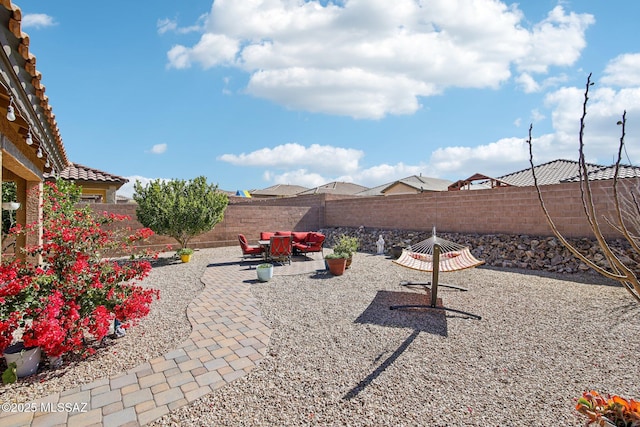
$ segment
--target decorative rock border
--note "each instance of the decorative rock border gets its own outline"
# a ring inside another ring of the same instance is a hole
[[[540,270],[559,273],[595,272],[579,260],[564,247],[556,237],[520,235],[492,234],[485,235],[437,232],[438,236],[470,247],[474,256],[485,261],[488,266],[534,270]],[[397,245],[405,247],[431,237],[431,231],[388,230],[362,227],[356,228],[338,227],[319,230],[328,237],[324,247],[331,248],[342,234],[358,237],[360,244],[359,252],[376,253],[376,242],[381,234],[385,242],[385,250],[388,254],[391,247]],[[566,239],[589,258],[602,267],[607,268],[608,264],[596,240],[587,238]],[[634,253],[629,244],[624,239],[617,239],[610,242],[611,246],[625,264],[639,270],[640,254]]]

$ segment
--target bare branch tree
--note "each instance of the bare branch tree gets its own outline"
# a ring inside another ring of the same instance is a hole
[[[593,195],[588,177],[588,172],[584,152],[584,132],[588,101],[589,89],[593,84],[589,73],[584,94],[583,110],[580,122],[579,143],[579,175],[583,209],[587,220],[594,235],[611,269],[604,269],[587,257],[567,241],[557,228],[545,205],[535,172],[533,160],[532,125],[530,125],[528,138],[529,156],[534,182],[543,212],[554,234],[569,251],[588,266],[603,276],[620,282],[636,301],[640,303],[640,282],[632,269],[623,263],[611,248],[604,237],[598,222],[593,200]],[[637,232],[640,228],[640,206],[633,188],[626,186],[627,191],[622,196],[618,190],[620,168],[624,143],[626,124],[626,110],[618,123],[622,130],[619,145],[613,181],[613,194],[615,205],[615,222],[605,218],[605,220],[625,238],[630,245],[632,250],[640,254],[639,238]],[[635,235],[629,230],[635,230]]]

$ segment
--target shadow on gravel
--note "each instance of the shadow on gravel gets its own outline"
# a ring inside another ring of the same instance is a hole
[[[383,372],[394,363],[397,358],[404,352],[415,339],[421,331],[415,330],[393,353],[370,374],[364,379],[358,383],[355,387],[350,390],[343,396],[343,400],[349,400],[355,397]]]
[[[405,328],[414,330],[401,345],[370,374],[344,395],[343,400],[349,400],[355,397],[390,366],[394,363],[397,358],[405,351],[421,332],[425,332],[446,337],[448,335],[447,328],[447,317],[458,317],[456,316],[447,316],[443,310],[423,309],[391,310],[389,306],[400,305],[429,304],[431,296],[428,290],[424,293],[384,291],[380,290],[376,295],[371,303],[355,321],[355,323],[366,324],[373,324],[386,327]]]
[[[480,270],[489,270],[499,272],[511,273],[535,276],[563,281],[567,281],[584,284],[592,284],[619,287],[623,286],[615,280],[609,279],[594,273],[560,273],[537,270],[520,269],[516,268],[498,267],[484,265],[476,268]]]
[[[420,304],[429,304],[431,296],[428,289],[424,293],[380,290],[366,309],[355,321],[355,323],[368,324],[373,324],[387,327],[406,328],[441,336],[447,337],[447,317],[442,310],[422,309],[390,310],[389,306]]]

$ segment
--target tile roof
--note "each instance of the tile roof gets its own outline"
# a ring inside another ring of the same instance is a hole
[[[357,184],[345,182],[332,182],[298,193],[298,195],[306,195],[324,193],[342,195],[354,195],[368,189],[365,187]]]
[[[415,175],[396,181],[422,191],[446,191],[448,187],[453,181],[436,178],[419,176]]]
[[[303,191],[308,190],[308,188],[303,186],[282,184],[278,184],[261,190],[251,190],[250,193],[253,196],[266,196],[277,197],[294,196]]]
[[[94,168],[90,168],[76,163],[71,163],[67,168],[60,172],[59,177],[66,180],[77,181],[85,181],[108,182],[123,184],[129,181],[128,179],[99,170]],[[45,179],[55,177],[51,174],[45,174]]]
[[[615,175],[615,164],[610,166],[607,166],[588,172],[588,177],[589,181],[604,180],[613,179]],[[640,167],[628,165],[620,165],[618,173],[618,177],[623,179],[626,178],[631,178],[640,177]],[[580,181],[580,175],[575,176],[561,181],[563,182],[576,182]]]
[[[446,191],[449,185],[453,182],[443,179],[413,175],[408,177],[365,190],[356,194],[359,196],[383,196],[387,190],[400,183],[413,188],[417,191]]]
[[[579,175],[579,163],[575,161],[559,159],[535,166],[536,177],[539,185],[543,185],[556,184],[575,177]],[[533,186],[534,184],[531,167],[523,170],[511,173],[497,178],[501,181],[513,186]],[[603,168],[605,166],[587,163],[588,172]]]

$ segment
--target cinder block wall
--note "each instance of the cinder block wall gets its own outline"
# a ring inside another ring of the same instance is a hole
[[[434,226],[442,232],[492,234],[521,234],[549,236],[553,233],[544,217],[535,187],[506,187],[487,190],[444,192],[427,192],[415,195],[357,198],[327,201],[325,209],[325,227],[357,227],[361,226],[386,229],[429,230]],[[540,187],[546,207],[559,230],[568,237],[589,237],[593,235],[584,214],[579,183],[567,183]],[[606,237],[619,237],[618,233],[604,221],[604,217],[615,219],[615,213],[611,181],[597,181],[591,183],[597,220]],[[624,179],[619,192],[628,195],[629,187],[638,185],[638,179]]]
[[[237,234],[244,234],[251,243],[258,242],[260,231],[276,231],[280,230],[303,231],[312,231],[320,229],[320,208],[316,206],[274,206],[267,203],[260,203],[252,204],[243,203],[239,204],[231,204],[227,207],[223,221],[217,224],[212,231],[196,237],[189,243],[189,247],[196,248],[230,246],[238,244]],[[92,204],[91,207],[97,212],[105,211],[128,216],[132,219],[118,224],[122,227],[141,228],[142,224],[136,219],[136,204]],[[174,239],[156,235],[149,239],[147,246],[156,249],[161,249],[167,245],[172,245],[174,249],[178,247],[178,243]]]
[[[194,239],[190,246],[196,248],[228,246],[237,245],[237,235],[243,233],[251,243],[257,241],[260,231],[271,230],[311,231],[333,227],[357,227],[362,226],[381,229],[430,230],[435,225],[440,232],[461,233],[529,235],[534,236],[551,236],[552,232],[543,215],[535,187],[507,187],[488,190],[426,193],[380,197],[359,197],[319,195],[269,200],[234,200],[227,208],[224,220],[211,231]],[[566,237],[579,238],[593,236],[583,210],[579,183],[567,183],[542,187],[542,194],[547,208],[558,228]],[[591,183],[598,222],[606,237],[617,238],[619,235],[603,218],[615,219],[615,213],[611,181],[596,181]],[[134,219],[123,225],[135,228],[142,226],[135,218],[135,204],[97,204],[91,206],[98,211],[105,211],[129,215]],[[626,179],[621,181],[619,192],[629,198],[629,188],[640,189],[640,179]],[[148,244],[158,248],[168,244],[176,245],[175,240],[155,235]]]

